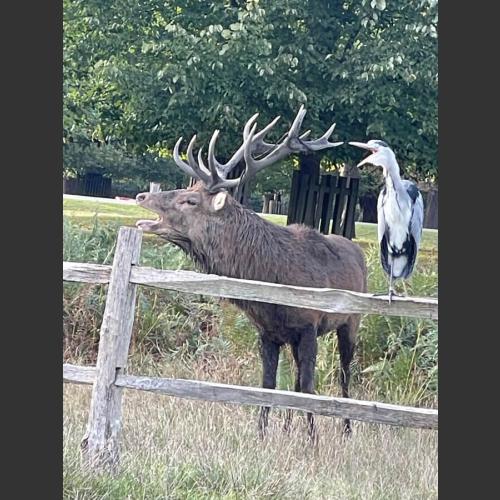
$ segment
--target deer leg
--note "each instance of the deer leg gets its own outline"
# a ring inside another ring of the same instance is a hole
[[[263,369],[263,379],[262,388],[275,389],[280,346],[268,339],[265,335],[261,335],[261,354]],[[268,424],[268,418],[270,407],[261,407],[259,419],[259,433],[262,439],[265,435]]]
[[[294,359],[296,366],[296,374],[294,390],[296,392],[301,392],[300,381],[300,367],[298,359],[298,344],[292,344],[291,346]],[[287,409],[285,419],[284,429],[287,433],[290,429],[293,416],[293,410]]]
[[[353,357],[355,346],[354,335],[356,330],[351,322],[343,325],[337,329],[337,333],[340,358],[340,383],[342,391],[342,397],[347,398],[349,397],[349,392],[348,390],[350,378],[350,365]],[[351,425],[349,419],[344,419],[343,432],[344,435],[351,435]]]
[[[314,392],[314,376],[317,352],[317,338],[316,329],[311,327],[303,331],[299,341],[297,351],[300,386],[301,392],[313,394]],[[312,413],[307,413],[308,432],[309,436],[314,443],[317,441],[317,436],[314,421],[314,417]]]

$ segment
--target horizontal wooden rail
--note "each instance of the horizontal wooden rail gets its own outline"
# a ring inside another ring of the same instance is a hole
[[[438,320],[438,300],[434,298],[394,297],[390,304],[387,296],[376,296],[372,294],[325,288],[312,288],[238,279],[186,271],[160,270],[147,267],[133,266],[130,281],[136,284],[185,292],[229,298],[281,304],[296,307],[319,310],[331,313],[356,313],[425,318],[434,320]],[[111,266],[91,264],[64,262],[63,280],[91,283],[108,283]]]
[[[108,284],[110,280],[112,266],[108,265],[93,264],[87,263],[69,262],[65,261],[63,264],[63,281],[69,281],[87,283],[104,284]]]
[[[237,404],[278,407],[304,411],[326,416],[347,418],[374,423],[416,428],[433,429],[438,429],[438,410],[433,409],[417,408],[375,402],[298,393],[289,391],[275,390],[178,379],[156,378],[127,375],[118,375],[114,385],[120,387],[151,392],[183,398]],[[95,376],[95,368],[63,364],[63,377],[65,383],[93,384]]]

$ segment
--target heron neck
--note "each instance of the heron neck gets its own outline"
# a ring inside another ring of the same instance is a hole
[[[386,183],[388,189],[396,191],[404,191],[400,175],[400,169],[398,164],[395,158],[391,158],[385,166],[383,170]]]

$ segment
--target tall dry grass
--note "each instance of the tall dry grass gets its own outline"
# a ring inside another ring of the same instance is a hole
[[[314,449],[308,444],[305,424],[302,417],[297,416],[289,434],[282,431],[283,416],[277,411],[272,412],[269,436],[262,442],[256,434],[256,410],[237,406],[185,400],[132,391],[124,392],[124,421],[121,470],[117,475],[87,473],[80,467],[79,446],[89,405],[90,387],[66,386],[64,390],[64,499],[259,499],[263,498],[284,499],[437,499],[437,432],[356,423],[352,439],[342,440],[340,425],[334,419],[318,417],[319,445]]]

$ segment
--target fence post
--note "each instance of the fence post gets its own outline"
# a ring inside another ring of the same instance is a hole
[[[161,184],[156,182],[150,182],[150,192],[153,193],[160,192],[161,190]]]
[[[94,383],[86,433],[81,444],[83,458],[87,465],[95,469],[117,466],[119,458],[119,437],[121,429],[121,401],[123,389],[116,387],[114,383],[118,374],[122,374],[126,365],[134,317],[136,290],[137,285],[129,283],[132,266],[138,264],[142,239],[142,232],[134,228],[122,227],[119,230],[101,329],[96,369],[96,378]]]

